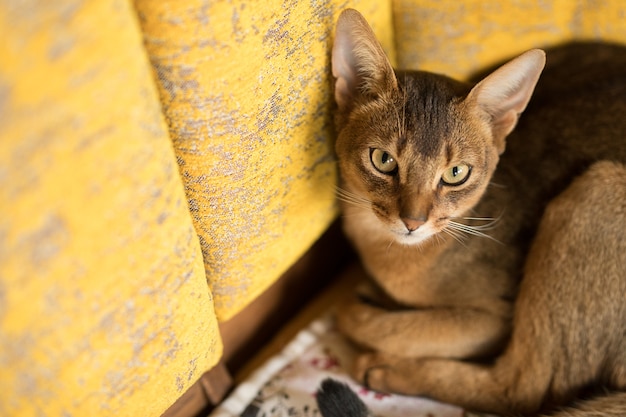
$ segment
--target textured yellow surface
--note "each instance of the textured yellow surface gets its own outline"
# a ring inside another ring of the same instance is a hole
[[[150,69],[133,8],[125,1],[94,0],[42,2],[0,2],[0,416],[159,416],[204,371],[218,361],[221,349],[211,297],[206,284],[200,251]]]
[[[289,1],[269,0],[265,2],[152,0],[136,0],[139,18],[145,34],[146,45],[159,85],[164,111],[179,163],[196,229],[200,237],[207,277],[215,299],[216,310],[220,321],[230,318],[265,289],[308,249],[337,215],[334,199],[335,167],[332,156],[333,136],[331,109],[330,51],[336,18],[343,8],[350,6],[360,9],[369,20],[389,51],[393,53],[390,3],[375,1]]]
[[[600,39],[626,43],[626,2],[622,0],[552,0],[548,1],[520,0],[507,1],[493,0],[392,0],[394,21],[396,31],[397,59],[399,68],[420,69],[443,73],[454,77],[465,78],[475,71],[532,48],[553,45],[572,39]]]

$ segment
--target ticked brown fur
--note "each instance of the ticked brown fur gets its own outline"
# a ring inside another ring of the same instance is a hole
[[[345,231],[359,252],[363,265],[382,293],[349,304],[338,313],[338,325],[348,337],[371,352],[360,355],[353,374],[376,390],[427,396],[475,410],[506,414],[529,414],[571,404],[575,397],[600,389],[601,395],[578,407],[571,415],[588,415],[590,408],[598,415],[626,415],[626,117],[626,48],[616,45],[574,44],[549,51],[544,71],[545,53],[532,49],[486,76],[474,85],[423,72],[394,72],[365,20],[355,10],[346,10],[339,19],[333,55],[338,135],[336,147],[341,175],[339,194],[343,206]]]

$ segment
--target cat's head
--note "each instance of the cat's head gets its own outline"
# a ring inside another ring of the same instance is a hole
[[[349,9],[343,12],[338,20],[331,66],[335,77],[335,99],[338,105],[337,123],[338,133],[336,149],[341,175],[340,197],[344,203],[344,211],[351,228],[362,228],[369,233],[378,233],[405,244],[419,243],[448,227],[450,222],[462,216],[476,204],[486,189],[505,145],[505,138],[514,128],[520,113],[525,109],[545,63],[545,54],[539,50],[529,51],[501,67],[474,86],[458,82],[443,76],[421,72],[395,72],[368,24],[357,11]]]

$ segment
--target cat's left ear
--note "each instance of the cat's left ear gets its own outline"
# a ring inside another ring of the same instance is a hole
[[[495,144],[501,154],[504,150],[506,137],[514,128],[520,115],[527,106],[546,61],[545,52],[535,48],[510,61],[486,77],[473,88],[468,96],[468,100],[473,101],[490,116]]]

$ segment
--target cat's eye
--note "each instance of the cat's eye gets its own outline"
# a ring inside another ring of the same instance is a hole
[[[442,175],[441,180],[445,185],[456,186],[463,184],[469,177],[471,170],[471,166],[464,164],[460,164],[446,169]]]
[[[370,158],[373,165],[379,172],[390,175],[394,174],[397,170],[397,161],[391,154],[386,151],[376,148],[372,148],[370,151]]]

